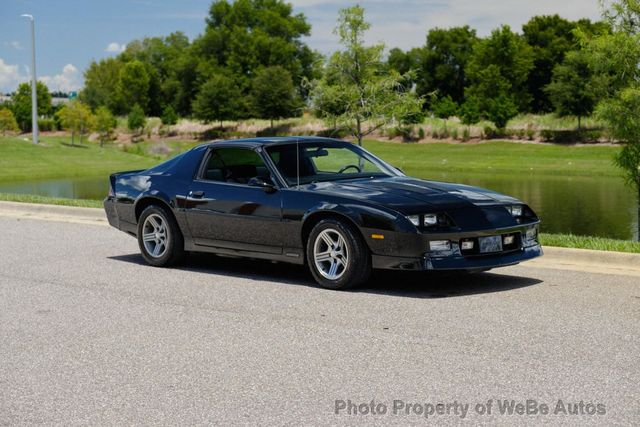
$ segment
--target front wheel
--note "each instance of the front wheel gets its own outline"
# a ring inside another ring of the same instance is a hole
[[[148,264],[160,267],[164,267],[173,265],[180,261],[184,255],[184,240],[177,223],[172,215],[160,206],[153,205],[146,208],[140,216],[138,223],[138,241],[142,256]]]
[[[371,258],[367,247],[358,233],[351,225],[343,221],[335,219],[325,219],[316,224],[310,233],[307,243],[307,262],[314,278],[322,287],[335,290],[346,289],[362,284],[369,278],[371,271]]]

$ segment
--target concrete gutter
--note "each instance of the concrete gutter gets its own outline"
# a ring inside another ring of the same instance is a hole
[[[106,215],[103,209],[40,204],[0,201],[0,217],[9,217],[21,219],[29,219],[44,220],[100,225],[108,225]]]
[[[592,273],[629,275],[640,277],[640,254],[592,250],[551,247],[545,246],[543,248],[545,256],[524,263],[523,266],[552,269],[579,271]]]
[[[578,271],[593,273],[627,275],[640,277],[640,254],[601,251],[552,247],[544,247],[544,256],[522,264],[521,266],[539,268]],[[31,219],[108,226],[104,210],[97,208],[88,208],[0,201],[0,217],[8,217],[20,219]]]

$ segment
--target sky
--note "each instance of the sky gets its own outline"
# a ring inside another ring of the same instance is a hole
[[[129,41],[147,36],[162,36],[174,31],[183,31],[191,40],[202,32],[211,0],[0,0],[0,93],[12,92],[18,84],[30,78],[30,33],[28,20],[19,16],[25,13],[32,14],[36,21],[37,76],[53,90],[69,91],[81,88],[83,81],[83,72],[91,61],[119,54]],[[365,8],[367,20],[373,25],[365,38],[370,43],[384,42],[388,48],[399,47],[403,49],[424,45],[428,30],[432,28],[470,25],[482,36],[490,34],[491,30],[502,24],[507,24],[517,31],[534,15],[557,13],[568,19],[590,18],[598,19],[601,11],[596,0],[367,0],[358,2]],[[303,13],[312,26],[312,33],[305,40],[311,47],[326,54],[338,48],[336,37],[332,34],[339,8],[354,5],[355,1],[335,0],[290,0],[296,13]]]

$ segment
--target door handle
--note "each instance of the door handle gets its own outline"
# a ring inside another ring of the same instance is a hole
[[[204,191],[190,191],[189,196],[189,197],[194,198],[202,198],[204,195],[205,194]]]

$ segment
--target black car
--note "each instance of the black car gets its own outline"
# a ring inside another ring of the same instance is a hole
[[[272,260],[307,265],[318,283],[327,288],[342,289],[364,283],[373,269],[482,271],[515,264],[543,255],[538,239],[539,220],[533,210],[518,200],[495,192],[465,185],[421,180],[405,176],[402,172],[354,144],[338,140],[313,137],[283,137],[247,139],[203,144],[151,169],[113,174],[110,178],[110,193],[104,202],[109,224],[137,238],[142,255],[150,265],[169,266],[179,262],[186,250]]]

